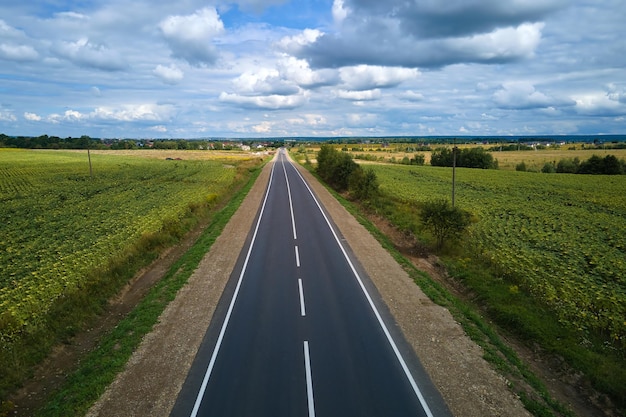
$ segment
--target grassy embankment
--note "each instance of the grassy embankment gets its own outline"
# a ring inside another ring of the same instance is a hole
[[[107,301],[141,268],[156,258],[161,251],[177,242],[193,227],[212,221],[207,234],[224,226],[228,210],[218,211],[241,187],[257,175],[261,159],[223,153],[185,153],[183,157],[203,160],[169,160],[107,154],[92,154],[93,177],[90,177],[86,152],[64,152],[0,150],[0,197],[2,204],[0,264],[5,272],[0,281],[0,337],[3,343],[0,353],[0,367],[4,370],[0,382],[1,399],[21,382],[56,343],[65,340],[88,325],[105,306]],[[172,284],[160,284],[149,304],[147,316],[155,313],[169,296]],[[136,328],[121,345],[132,347],[151,326],[142,313],[134,324]],[[94,360],[102,370],[119,369],[125,360],[104,356]],[[104,385],[110,375],[105,371],[93,380]],[[206,240],[194,249],[196,259],[207,244]],[[188,259],[175,268],[186,270]],[[94,387],[85,380],[76,386]],[[129,354],[128,350],[120,349],[119,355]],[[187,279],[176,273],[176,280]]]
[[[626,323],[624,319],[626,262],[624,255],[626,244],[623,224],[626,190],[626,176],[604,177],[458,169],[457,174],[457,205],[472,212],[476,221],[460,246],[449,246],[441,255],[452,275],[470,289],[474,297],[469,301],[507,330],[520,336],[530,344],[538,343],[547,352],[561,356],[573,367],[584,372],[601,392],[605,392],[616,402],[623,401],[626,390],[626,362],[624,356]],[[420,202],[449,197],[451,176],[450,168],[421,167],[394,165],[372,165],[379,179],[383,197],[367,204],[367,210],[384,215],[401,229],[409,231],[428,245],[430,238],[417,220]],[[542,385],[471,309],[452,297],[431,281],[415,275],[421,286],[434,289],[433,300],[451,306],[471,336],[482,345],[487,341],[486,356],[509,374],[518,374],[528,384],[536,386],[540,399],[519,390],[528,407],[538,415],[564,414],[560,406],[549,399]]]

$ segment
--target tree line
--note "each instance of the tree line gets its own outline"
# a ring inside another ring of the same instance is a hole
[[[455,147],[454,149],[444,148],[438,148],[434,150],[431,156],[430,165],[435,166],[452,167],[454,163],[457,167],[490,169],[498,169],[498,164],[491,154],[487,152],[484,148],[480,147],[465,148],[461,149]]]
[[[260,142],[252,140],[227,141],[200,139],[99,139],[84,135],[78,138],[70,137],[63,138],[56,136],[41,135],[36,137],[24,136],[9,136],[5,134],[0,134],[0,148],[48,149],[111,149],[115,150],[124,149],[144,149],[148,148],[178,150],[201,150],[205,149],[224,150],[238,149],[240,143],[252,146]],[[264,143],[271,147],[277,147],[284,146],[284,140],[277,139]]]
[[[61,138],[57,136],[52,136],[44,135],[36,137],[20,136],[12,137],[4,134],[0,134],[0,147],[35,149],[96,149],[101,145],[101,141],[98,139],[92,139],[91,137],[84,135],[78,138],[69,137],[65,138]]]
[[[547,173],[562,173],[579,174],[602,175],[621,175],[626,174],[626,161],[623,159],[619,160],[615,155],[608,155],[603,158],[593,154],[589,159],[581,161],[578,157],[562,159],[557,162],[546,162],[540,172]],[[526,163],[522,162],[516,166],[516,171],[527,171]]]

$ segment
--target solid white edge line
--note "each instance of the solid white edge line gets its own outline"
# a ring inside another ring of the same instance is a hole
[[[273,164],[268,186],[258,219],[248,251],[233,295],[223,323],[214,349],[208,366],[201,386],[199,391],[190,417],[196,417],[204,395],[211,374],[224,336],[226,328],[233,310],[236,299],[241,286],[242,280],[246,270],[248,263],[255,241],[260,224],[268,197],[272,182],[275,164]]]
[[[282,165],[285,176],[287,187],[290,209],[292,224],[293,234],[294,240],[297,240],[296,226],[291,194],[290,190],[290,186],[284,162],[284,158],[281,158]]]
[[[299,292],[300,299],[301,315],[302,317],[306,316],[305,304],[304,297],[302,281],[303,280],[299,278],[298,280]]]
[[[298,246],[295,246],[295,253],[296,261],[296,265],[299,269],[300,266],[300,262]]]
[[[313,192],[297,168],[294,167],[298,175],[301,179],[311,195],[324,218],[351,269],[359,284],[375,315],[402,368],[423,408],[428,417],[434,417],[429,407],[409,369],[386,326],[364,284],[360,276],[356,270],[347,253],[320,204]]]
[[[304,341],[304,349],[305,365],[306,381],[307,389],[308,411],[308,417],[315,417],[314,400],[313,394],[312,377],[310,361],[310,357],[308,341]]]

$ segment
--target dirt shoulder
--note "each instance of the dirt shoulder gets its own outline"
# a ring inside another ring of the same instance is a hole
[[[482,357],[482,350],[468,338],[446,309],[431,302],[414,283],[402,268],[360,224],[305,170],[301,170],[382,296],[397,323],[455,416],[479,417],[494,416],[531,416],[507,387],[507,381],[496,373]],[[187,284],[164,312],[154,330],[148,334],[123,371],[88,413],[90,417],[119,416],[122,408],[125,416],[168,416],[210,322],[213,313],[243,245],[263,196],[272,164],[268,164],[237,212],[226,227]]]

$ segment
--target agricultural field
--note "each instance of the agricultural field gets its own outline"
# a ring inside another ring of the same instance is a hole
[[[598,176],[563,174],[545,174],[496,170],[456,169],[456,204],[474,214],[476,221],[471,227],[466,243],[471,257],[480,259],[491,265],[505,282],[509,282],[512,297],[519,291],[532,295],[556,314],[560,322],[579,331],[584,342],[585,335],[599,334],[616,350],[626,349],[626,176]],[[403,201],[419,202],[442,198],[451,199],[451,168],[372,164],[371,168],[376,172],[382,191]],[[465,262],[472,263],[473,259],[467,258]]]
[[[0,344],[7,346],[21,337],[39,330],[55,302],[87,285],[86,280],[94,280],[114,259],[122,259],[142,241],[190,216],[191,212],[220,200],[239,177],[237,166],[246,163],[258,166],[260,159],[251,162],[251,155],[223,154],[206,151],[193,157],[193,153],[171,155],[152,151],[146,155],[139,153],[123,155],[106,152],[91,152],[92,177],[86,151],[73,152],[0,149],[0,293]]]

